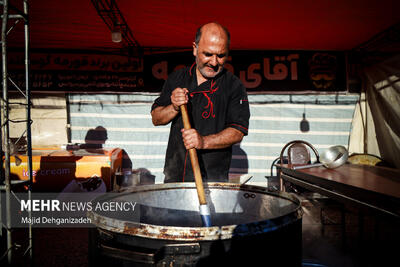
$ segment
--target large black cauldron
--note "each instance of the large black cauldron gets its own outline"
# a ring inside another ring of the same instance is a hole
[[[89,212],[89,216],[97,227],[91,230],[90,257],[91,266],[99,266],[108,263],[113,265],[128,266],[227,266],[235,265],[240,266],[301,266],[302,242],[301,230],[302,214],[299,200],[293,196],[282,192],[269,192],[267,188],[245,185],[222,183],[211,183],[205,184],[206,197],[211,210],[212,227],[202,227],[202,223],[198,210],[198,199],[194,183],[175,183],[133,187],[122,191],[116,195],[103,195],[92,202],[136,202],[135,212]]]

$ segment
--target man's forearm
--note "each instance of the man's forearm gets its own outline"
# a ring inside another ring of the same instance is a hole
[[[216,134],[209,135],[207,136],[203,136],[203,149],[220,149],[228,147],[232,145],[241,141],[244,135],[242,132],[233,128],[227,128],[222,131]]]
[[[158,125],[165,125],[169,123],[173,118],[175,118],[179,111],[175,110],[172,104],[171,104],[167,106],[159,106],[154,109],[151,113],[153,125],[157,126]]]

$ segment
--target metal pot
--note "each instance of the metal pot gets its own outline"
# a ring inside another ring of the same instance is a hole
[[[323,166],[330,169],[336,168],[341,166],[347,162],[348,157],[348,153],[347,149],[343,146],[339,145],[335,146],[333,146],[329,148],[322,153],[319,158],[320,163],[306,165],[300,166],[294,166],[293,169],[302,169],[315,167],[319,166]]]
[[[99,197],[93,202],[121,201],[136,201],[135,212],[129,215],[114,212],[100,213],[92,211],[87,214],[97,228],[91,231],[90,260],[94,265],[103,264],[108,261],[113,264],[140,266],[213,266],[217,264],[247,266],[300,266],[302,250],[301,226],[302,214],[299,200],[292,195],[282,192],[269,192],[267,188],[245,185],[222,183],[209,183],[205,185],[206,198],[211,210],[212,227],[202,227],[202,222],[199,215],[196,188],[194,183],[172,183],[132,187],[112,197]]]

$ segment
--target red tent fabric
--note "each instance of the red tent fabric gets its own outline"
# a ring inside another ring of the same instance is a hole
[[[399,22],[400,0],[323,0],[317,1],[273,0],[269,1],[259,0],[240,1],[236,0],[168,0],[119,0],[115,1],[128,24],[135,38],[142,47],[190,48],[196,28],[205,22],[216,21],[226,26],[232,33],[232,49],[295,50],[349,50],[366,41],[378,33]],[[119,49],[121,44],[112,43],[110,31],[98,14],[91,0],[74,0],[64,1],[43,0],[30,2],[31,48],[95,49]],[[9,34],[12,46],[23,46],[23,36],[16,34]],[[22,0],[13,0],[15,6],[20,6]],[[22,24],[16,28],[22,31]]]

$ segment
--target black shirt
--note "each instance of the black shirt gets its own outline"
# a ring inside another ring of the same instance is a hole
[[[160,96],[155,101],[152,107],[152,110],[158,106],[166,106],[171,104],[170,96],[173,90],[178,87],[189,89],[189,94],[188,111],[192,128],[196,129],[200,135],[204,136],[217,133],[229,127],[237,129],[247,136],[250,113],[246,89],[238,78],[228,71],[224,70],[212,80],[208,80],[198,86],[196,74],[196,65],[178,70],[170,75],[164,85]],[[180,112],[172,121],[169,138],[164,169],[165,178],[164,182],[190,182],[194,181],[194,176],[191,165],[189,156],[183,144],[181,130],[184,126]],[[210,181],[228,181],[228,176],[232,153],[232,147],[222,149],[204,150],[197,150],[198,157],[203,180]]]

